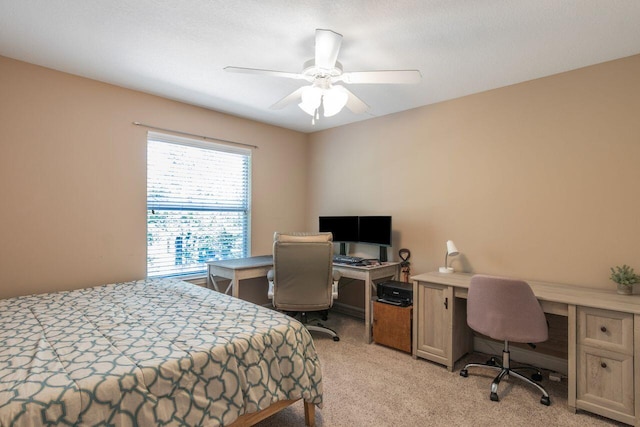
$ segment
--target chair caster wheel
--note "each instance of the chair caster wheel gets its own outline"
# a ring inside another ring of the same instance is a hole
[[[326,315],[322,315],[321,317],[322,321],[326,321],[328,320],[328,316]]]
[[[542,396],[540,402],[542,404],[548,406],[550,406],[550,398],[547,396]]]
[[[460,372],[460,376],[465,377],[465,378],[468,377],[468,370],[466,369],[462,369]]]
[[[499,401],[499,397],[498,397],[497,393],[492,392],[491,394],[490,392],[490,400],[493,401],[497,402]]]
[[[340,338],[338,336],[334,336],[336,337],[333,337],[333,340],[336,342],[340,341]]]
[[[542,377],[541,373],[534,373],[531,377],[532,380],[535,381],[539,382],[543,380],[543,375]]]
[[[496,362],[494,358],[493,357],[487,361],[486,364],[489,366],[496,366]]]

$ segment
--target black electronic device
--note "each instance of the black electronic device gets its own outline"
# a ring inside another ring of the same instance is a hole
[[[378,301],[384,303],[401,306],[408,306],[413,304],[413,285],[409,283],[397,281],[385,281],[387,282],[382,282],[377,285],[377,293]]]
[[[362,243],[366,243],[384,246],[391,246],[392,240],[392,216],[359,216],[358,235],[358,241]]]
[[[333,235],[333,242],[358,242],[358,216],[319,216],[319,232],[331,232]]]
[[[343,255],[334,255],[333,258],[333,263],[340,264],[353,265],[360,264],[364,262],[364,259],[360,257],[349,256]]]
[[[346,255],[346,243],[358,243],[378,245],[380,249],[379,262],[385,262],[388,260],[387,255],[387,248],[392,246],[392,216],[319,216],[319,232],[332,232],[334,242],[340,243],[340,255]]]
[[[346,242],[358,242],[358,216],[319,216],[319,232],[332,232],[334,242],[340,243],[340,255],[346,255]]]
[[[360,243],[365,243],[379,245],[379,259],[382,263],[387,261],[387,248],[392,245],[392,216],[359,216],[358,235],[358,239]]]

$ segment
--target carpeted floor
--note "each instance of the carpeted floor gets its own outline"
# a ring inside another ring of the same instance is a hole
[[[468,361],[486,362],[487,355],[472,354],[459,361],[453,373],[442,366],[420,359],[413,359],[411,355],[375,344],[365,344],[363,321],[348,316],[332,313],[325,324],[338,332],[342,340],[335,342],[327,335],[313,332],[314,340],[323,367],[324,407],[316,410],[316,425],[320,427],[353,426],[525,426],[609,426],[622,425],[611,420],[584,412],[572,413],[567,406],[567,381],[560,382],[542,381],[550,396],[552,404],[548,407],[539,403],[541,395],[534,387],[522,385],[514,380],[503,381],[498,391],[500,402],[489,401],[489,388],[494,374],[486,370],[469,371],[469,378],[460,377],[459,370]],[[258,424],[261,427],[283,427],[304,426],[303,404],[299,402]]]

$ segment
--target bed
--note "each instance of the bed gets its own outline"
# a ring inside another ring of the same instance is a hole
[[[295,401],[304,400],[306,423],[313,426],[314,406],[322,404],[322,372],[310,333],[299,322],[281,313],[188,283],[170,279],[147,279],[84,289],[0,300],[0,426],[74,425],[114,425],[127,426],[170,425],[207,426],[250,425]]]

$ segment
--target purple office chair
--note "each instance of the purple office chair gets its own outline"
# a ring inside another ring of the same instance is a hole
[[[485,364],[469,363],[460,372],[460,376],[468,377],[468,367],[485,367],[499,371],[491,385],[490,400],[499,401],[497,391],[499,383],[503,378],[511,376],[537,387],[543,394],[540,402],[545,405],[550,405],[549,393],[537,382],[542,380],[541,372],[537,368],[531,367],[510,368],[509,341],[529,344],[542,342],[548,340],[548,328],[544,312],[529,285],[525,281],[482,275],[474,275],[471,280],[468,292],[467,307],[467,322],[470,328],[479,333],[504,342],[502,362],[493,357]],[[516,371],[531,369],[535,371],[531,379]]]

